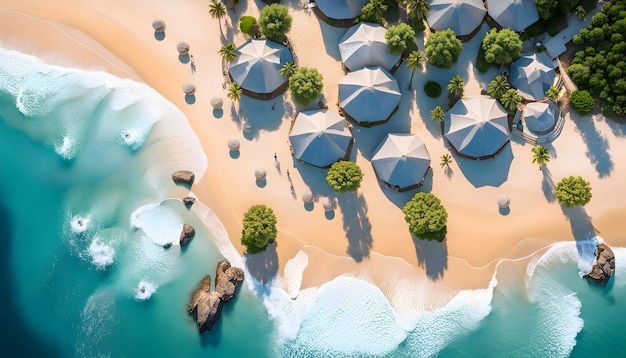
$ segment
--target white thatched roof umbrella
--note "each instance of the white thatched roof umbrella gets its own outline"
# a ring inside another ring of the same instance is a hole
[[[385,139],[381,142],[371,160],[373,166],[378,177],[386,183],[396,188],[400,191],[418,186],[422,183],[431,163],[431,159],[423,141],[416,134],[388,134]]]
[[[232,138],[228,140],[227,144],[230,151],[238,151],[240,148],[240,142],[239,140],[235,138]]]
[[[482,95],[460,99],[447,113],[444,125],[444,135],[459,155],[474,159],[493,157],[510,139],[507,113],[495,99]]]
[[[309,204],[313,202],[313,195],[311,191],[305,191],[302,195],[302,199],[304,203]]]
[[[430,10],[427,16],[427,22],[431,28],[438,31],[450,28],[454,31],[457,36],[467,35],[473,32],[482,22],[487,11],[485,8],[482,0],[466,0],[462,1],[454,0],[432,0],[430,3]]]
[[[212,97],[210,102],[212,107],[215,109],[219,109],[222,108],[223,104],[223,99],[220,97]]]
[[[524,109],[523,116],[526,127],[531,131],[538,134],[545,134],[554,128],[556,124],[556,111],[552,102],[529,102]]]
[[[295,158],[318,167],[327,167],[339,160],[346,157],[347,152],[353,139],[344,119],[336,113],[326,109],[300,112],[297,116],[293,126],[289,135],[289,139],[293,148]]]
[[[161,19],[158,18],[153,20],[152,25],[153,29],[157,32],[164,32],[166,27],[166,26],[165,22]]]
[[[196,89],[194,84],[188,82],[182,85],[184,86],[182,87],[183,91],[186,95],[192,95],[194,94]]]
[[[339,96],[340,106],[351,118],[360,123],[365,122],[382,122],[388,119],[397,107],[401,98],[401,94],[396,79],[379,65],[375,67],[366,67],[360,70],[348,73],[343,79],[339,81]]]
[[[256,168],[254,174],[256,179],[260,181],[260,180],[264,180],[266,178],[267,172],[265,168]]]
[[[331,198],[326,197],[323,201],[322,205],[325,211],[332,211],[334,208],[334,200],[330,199]]]
[[[536,100],[546,98],[546,91],[554,84],[556,75],[553,63],[545,52],[533,53],[523,55],[511,65],[511,85],[518,89],[522,97],[531,100]]]
[[[366,66],[381,66],[389,71],[400,59],[400,54],[394,55],[389,53],[385,37],[386,30],[382,25],[370,23],[363,22],[351,27],[341,39],[338,46],[340,51],[342,62],[347,69],[351,71],[357,70]]]
[[[508,208],[510,204],[510,199],[509,197],[505,195],[501,195],[500,197],[499,195],[497,202],[498,202],[498,206],[502,209]]]
[[[535,0],[487,0],[487,7],[489,16],[493,18],[501,27],[508,27],[517,32],[522,31],[540,19],[536,7]]]
[[[182,41],[177,43],[177,51],[178,51],[180,55],[184,55],[188,54],[190,49],[190,45],[186,42]]]

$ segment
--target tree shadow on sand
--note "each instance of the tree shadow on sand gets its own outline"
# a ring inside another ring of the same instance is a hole
[[[553,180],[551,173],[547,167],[541,168],[543,176],[542,185],[542,189],[544,196],[548,202],[552,203],[556,200],[555,194],[556,186]]]
[[[373,240],[371,232],[371,224],[367,213],[368,209],[362,193],[347,193],[338,196],[338,205],[342,213],[343,219],[343,225],[348,241],[348,247],[347,252],[356,262],[360,262],[365,258],[369,258],[371,248],[373,244]]]
[[[576,244],[577,249],[580,257],[592,261],[595,259],[595,251],[597,243],[595,239],[598,231],[594,226],[584,207],[580,206],[572,208],[566,208],[561,206],[563,212],[569,222]]]
[[[447,243],[445,239],[440,242],[438,241],[422,240],[412,235],[411,236],[415,246],[416,254],[419,266],[424,268],[427,276],[430,280],[435,281],[443,278],[445,270],[448,268],[448,258]]]
[[[585,117],[581,118],[576,116],[571,116],[576,126],[576,130],[581,136],[587,147],[586,155],[594,166],[600,178],[608,177],[611,173],[614,167],[614,164],[608,151],[610,148],[607,138],[596,129],[595,125],[595,121],[593,118]]]
[[[255,254],[244,254],[244,260],[247,271],[254,279],[263,284],[269,283],[277,274],[279,266],[277,252],[277,244],[275,240],[274,242],[268,245],[267,249],[263,252]]]

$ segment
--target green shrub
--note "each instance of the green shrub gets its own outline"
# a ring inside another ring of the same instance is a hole
[[[255,17],[251,16],[244,16],[239,20],[239,25],[241,32],[248,35],[252,35],[253,30],[254,26],[257,22]]]
[[[432,98],[436,98],[439,97],[442,91],[442,88],[440,84],[434,81],[427,81],[424,86],[424,90],[427,95]]]
[[[586,181],[580,176],[575,177],[571,175],[570,177],[564,178],[556,185],[555,195],[559,202],[567,208],[586,205],[591,200],[592,196],[590,183]]]
[[[406,203],[402,210],[405,215],[405,220],[409,225],[409,232],[421,239],[442,241],[447,232],[447,222],[448,214],[445,208],[441,205],[441,201],[433,193],[428,193],[418,192],[410,201]]]
[[[276,217],[272,209],[267,207],[264,205],[254,205],[244,214],[241,244],[245,246],[248,253],[253,254],[259,253],[265,251],[270,241],[276,238],[277,234],[277,230],[276,226],[277,222]]]
[[[408,24],[404,23],[399,24],[388,28],[385,33],[385,38],[387,46],[389,52],[393,54],[400,54],[406,51],[413,51],[418,49],[416,42],[416,37],[415,32]]]
[[[259,14],[259,26],[261,31],[266,38],[277,43],[282,43],[285,39],[286,34],[290,31],[293,19],[289,13],[289,10],[287,6],[278,4],[274,4],[263,7]]]
[[[298,67],[293,74],[289,78],[289,88],[294,99],[299,104],[305,106],[309,105],[310,103],[321,95],[323,88],[323,78],[316,68]]]
[[[576,90],[571,93],[570,97],[570,101],[573,108],[579,113],[584,115],[590,112],[594,107],[595,103],[593,98],[588,91],[584,90]]]
[[[456,36],[455,32],[451,29],[445,29],[447,30],[438,31],[429,35],[426,40],[425,45],[425,52],[430,64],[437,67],[445,68],[449,68],[457,61],[459,56],[463,49],[463,46],[461,42]]]
[[[482,47],[479,47],[478,54],[477,53],[476,68],[482,73],[484,73],[488,71],[490,67],[490,64],[486,61]]]
[[[348,161],[340,161],[333,164],[328,171],[326,178],[328,184],[335,192],[340,193],[354,192],[359,188],[363,177],[363,174],[360,168],[356,163]]]

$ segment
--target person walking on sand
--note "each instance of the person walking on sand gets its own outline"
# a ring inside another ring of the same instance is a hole
[[[279,167],[278,166],[277,154],[275,152],[274,157],[274,162],[275,166]]]
[[[194,57],[192,56],[194,55],[190,55],[190,61],[192,74],[195,74],[196,70],[196,66]]]

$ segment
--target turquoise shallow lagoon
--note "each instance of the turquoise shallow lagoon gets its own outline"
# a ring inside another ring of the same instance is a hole
[[[564,357],[624,356],[626,339],[620,320],[626,316],[626,249],[616,248],[617,272],[607,287],[600,288],[581,279],[579,271],[590,264],[583,244],[558,243],[523,269],[511,262],[501,262],[490,288],[461,292],[445,306],[435,311],[395,312],[378,288],[354,277],[340,277],[320,287],[303,290],[295,301],[283,290],[246,279],[236,299],[225,307],[221,321],[213,331],[200,337],[186,308],[191,293],[205,274],[214,275],[216,263],[224,258],[198,218],[177,200],[181,191],[171,182],[170,172],[185,168],[202,174],[207,164],[198,141],[181,139],[191,131],[181,112],[150,88],[136,82],[114,78],[108,74],[49,66],[30,56],[0,49],[0,240],[1,314],[0,356],[47,357],[61,356],[162,357],[184,356],[299,357],[350,357],[355,356],[422,357]],[[177,235],[184,221],[199,229],[187,250],[175,245],[165,251],[161,245]],[[146,295],[137,294],[139,285],[148,288]]]

